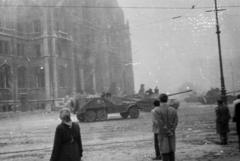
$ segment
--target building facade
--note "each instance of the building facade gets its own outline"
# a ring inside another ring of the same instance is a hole
[[[39,102],[44,106],[50,101],[70,95],[78,93],[97,94],[104,92],[110,92],[114,94],[134,94],[134,87],[131,46],[128,22],[125,20],[123,12],[115,0],[40,0],[1,0],[0,17],[0,96],[1,104],[11,101],[28,100]],[[115,6],[110,9],[103,6]]]

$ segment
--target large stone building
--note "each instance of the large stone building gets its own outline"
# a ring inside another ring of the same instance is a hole
[[[7,100],[17,101],[22,98],[26,98],[29,100],[52,100],[76,93],[96,94],[104,91],[108,91],[117,94],[133,94],[134,90],[133,70],[132,65],[131,45],[128,21],[125,20],[122,9],[118,7],[116,0],[18,0],[0,0],[1,5],[0,12],[0,96],[1,104]],[[103,6],[114,6],[110,8]]]

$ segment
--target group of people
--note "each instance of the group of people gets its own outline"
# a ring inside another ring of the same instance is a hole
[[[168,102],[168,96],[165,94],[160,94],[159,99],[154,101],[154,107],[152,111],[152,118],[154,138],[154,143],[156,155],[152,160],[175,161],[176,139],[175,131],[178,124],[178,119],[177,108],[171,106]],[[51,157],[49,161],[81,161],[83,151],[81,135],[79,123],[73,122],[71,121],[70,112],[69,108],[63,108],[60,112],[60,118],[62,122],[57,126],[54,139],[54,143]],[[225,145],[228,143],[227,134],[229,131],[229,121],[231,117],[229,110],[222,100],[218,100],[218,105],[216,109],[216,129],[220,136],[221,144]],[[240,95],[238,95],[237,99],[234,103],[234,112],[233,121],[236,122],[236,125],[239,143],[239,151],[240,149]]]
[[[174,108],[174,106],[170,106],[167,104],[168,96],[164,94],[160,94],[159,100],[154,100],[154,108],[152,111],[153,130],[154,136],[154,140],[155,156],[152,160],[175,161],[175,153],[176,143],[175,130],[177,126],[178,122],[177,108]],[[230,112],[228,108],[221,99],[217,101],[218,105],[215,110],[216,114],[216,130],[220,137],[220,145],[224,145],[228,144],[228,132],[230,131],[229,126],[229,122],[231,118]],[[234,111],[233,120],[236,124],[237,136],[238,134],[239,152],[240,150],[240,96],[239,94],[234,102]]]
[[[216,130],[220,137],[220,144],[224,145],[228,144],[228,134],[230,131],[229,126],[229,122],[231,119],[231,117],[230,112],[228,108],[224,103],[222,100],[218,100],[218,107],[217,105],[215,112],[216,110]],[[239,147],[239,152],[240,150],[240,95],[238,95],[236,100],[234,102],[234,113],[232,121],[236,123],[236,128],[238,137]]]
[[[145,86],[146,85],[142,84],[141,83],[140,88],[138,92],[138,96],[139,95],[143,97],[144,96],[148,96],[157,95],[158,97],[159,93],[159,90],[157,86],[154,88],[154,92],[152,88],[149,88],[149,89],[145,91]]]

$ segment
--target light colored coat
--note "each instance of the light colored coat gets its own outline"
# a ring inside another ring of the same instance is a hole
[[[158,128],[157,128],[159,136],[159,146],[161,153],[165,154],[163,153],[175,152],[176,148],[176,141],[175,130],[177,126],[178,122],[178,118],[177,111],[172,107],[171,107],[165,103],[161,103],[160,107],[156,108],[152,111],[153,115],[153,122],[155,122],[156,123]],[[166,131],[169,131],[172,135],[170,136],[166,134]]]
[[[154,110],[153,108],[151,112],[152,112],[152,132],[156,134],[157,132],[158,134],[160,130],[159,129],[158,122],[156,118],[158,117],[157,113],[155,111],[159,108],[161,107],[157,106],[155,108],[154,106]]]

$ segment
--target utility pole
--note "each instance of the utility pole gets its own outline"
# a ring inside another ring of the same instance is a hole
[[[235,81],[234,74],[234,70],[232,62],[231,63],[231,68],[232,82],[232,91],[234,91],[233,93],[234,97],[236,95],[235,88]]]
[[[221,33],[219,24],[218,15],[218,11],[217,0],[214,0],[215,8],[216,25],[216,31],[218,43],[219,59],[220,68],[220,72],[221,88],[221,98],[226,105],[227,103],[227,101],[226,92],[224,79],[223,66],[222,59],[221,46],[220,33]]]

